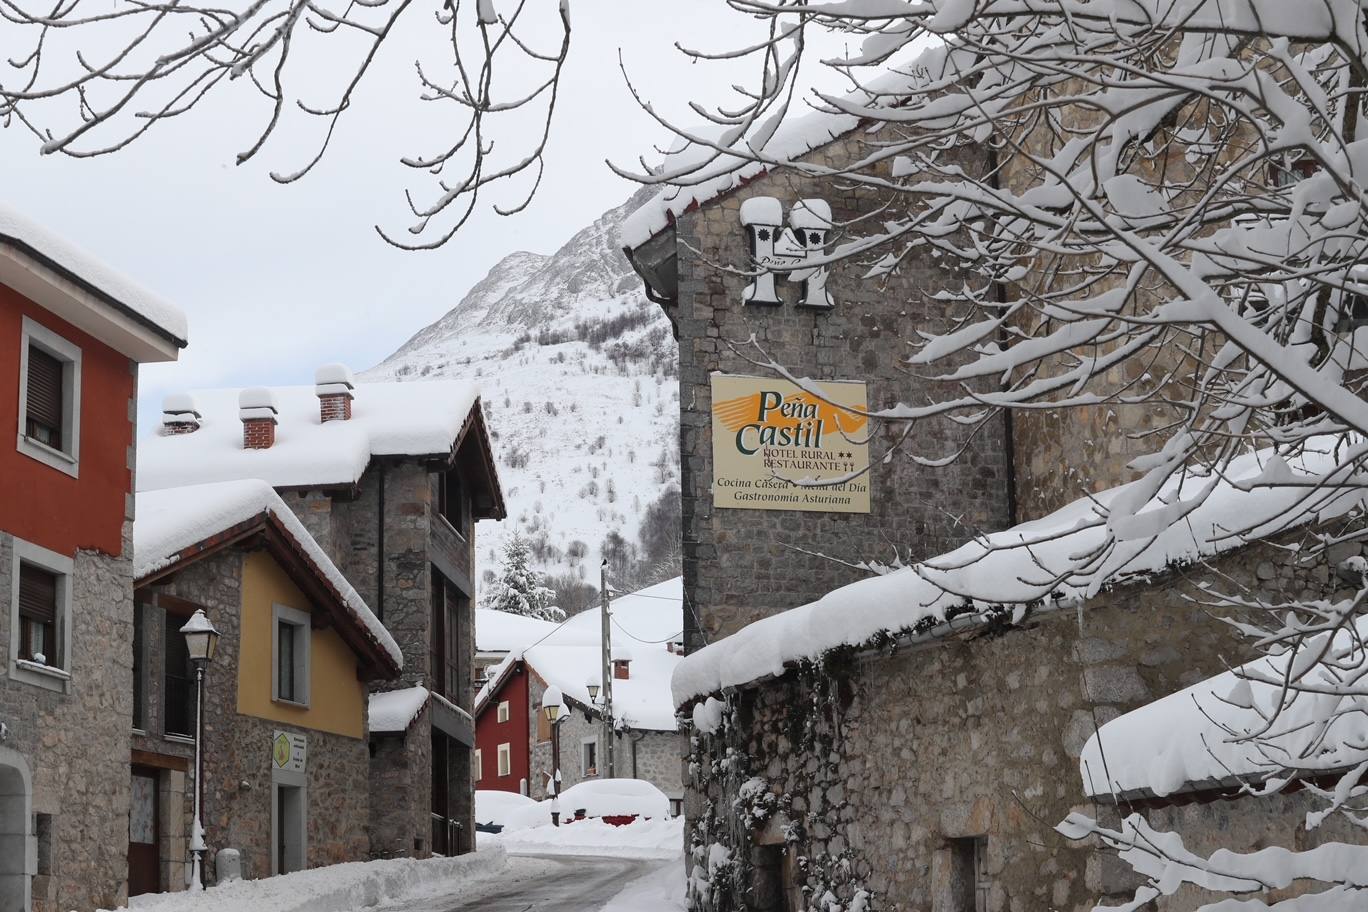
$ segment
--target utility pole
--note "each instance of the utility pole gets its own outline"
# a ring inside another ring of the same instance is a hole
[[[607,580],[607,561],[605,557],[601,564],[601,655],[603,702],[602,734],[603,752],[602,762],[606,773],[602,778],[615,778],[614,747],[615,734],[613,716],[611,645],[611,611],[610,598]]]

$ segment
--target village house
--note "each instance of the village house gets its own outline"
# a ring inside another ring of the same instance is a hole
[[[399,646],[277,493],[262,480],[243,480],[139,492],[134,533],[136,586],[132,676],[131,801],[128,847],[129,895],[185,889],[190,879],[189,850],[193,811],[196,723],[195,680],[182,628],[196,612],[203,612],[219,633],[216,652],[205,666],[202,810],[206,880],[213,881],[220,851],[235,850],[239,876],[255,878],[369,857],[368,683],[397,679],[402,661]]]
[[[139,491],[257,477],[273,487],[398,643],[404,660],[400,679],[372,689],[410,691],[399,703],[408,706],[421,687],[422,707],[411,722],[394,731],[393,706],[382,706],[382,727],[372,724],[370,734],[370,853],[376,857],[450,855],[473,850],[472,717],[475,521],[504,517],[504,505],[476,386],[465,382],[360,383],[340,364],[320,367],[313,386],[204,391],[167,400],[162,434],[147,441],[139,458]]]
[[[493,632],[476,634],[478,640],[511,646],[501,663],[490,668],[488,681],[476,700],[477,789],[517,792],[540,800],[547,797],[551,771],[559,765],[562,791],[580,782],[609,777],[603,745],[603,716],[601,612],[591,608],[558,625],[544,623],[549,630],[514,647],[511,638],[538,631],[524,623],[528,619],[497,612],[483,612],[477,622],[488,626]],[[670,697],[670,677],[680,658],[682,635],[682,580],[676,578],[612,600],[611,657],[614,729],[614,777],[649,780],[670,799],[673,813],[682,808],[683,788],[680,761],[685,745]],[[554,760],[551,724],[541,711],[543,696],[551,686],[558,687],[570,715],[558,723],[559,763]]]
[[[490,671],[500,665],[510,652],[537,642],[557,629],[557,623],[490,609],[476,609],[475,616],[476,652],[474,682],[477,695],[488,679]]]
[[[0,455],[0,588],[8,603],[0,617],[0,910],[63,912],[121,905],[126,897],[126,832],[129,804],[127,765],[133,620],[132,518],[136,411],[139,365],[175,360],[188,335],[182,313],[16,213],[0,208],[0,425],[16,433]]]

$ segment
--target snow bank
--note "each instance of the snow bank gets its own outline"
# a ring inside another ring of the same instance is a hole
[[[349,582],[270,485],[260,480],[248,479],[140,492],[136,495],[133,540],[134,578],[139,579],[177,563],[182,550],[265,513],[277,520],[317,572],[331,585],[351,615],[401,668],[403,660],[397,643]]]
[[[374,693],[369,696],[369,730],[373,733],[385,733],[404,732],[427,704],[429,692],[425,687],[415,686],[408,688],[380,693]]]
[[[1103,726],[1087,741],[1079,761],[1085,791],[1089,796],[1149,794],[1162,797],[1196,788],[1234,783],[1237,778],[1256,782],[1294,770],[1309,775],[1345,770],[1368,760],[1368,698],[1360,694],[1340,697],[1333,692],[1346,690],[1344,668],[1333,676],[1325,667],[1310,670],[1300,686],[1327,690],[1326,695],[1304,694],[1282,696],[1282,688],[1267,681],[1282,680],[1288,668],[1288,656],[1261,659],[1204,681],[1125,714]],[[1263,717],[1271,716],[1281,701],[1285,706],[1276,724],[1256,741],[1238,741],[1240,736],[1264,731]],[[1368,617],[1358,620],[1359,637],[1368,636]],[[1351,648],[1349,635],[1341,634],[1341,648]]]
[[[596,779],[579,783],[564,790],[559,797],[559,808],[562,821],[571,819],[581,812],[588,818],[627,816],[635,815],[644,818],[661,819],[670,817],[669,798],[649,781],[632,779]],[[552,802],[549,798],[509,812],[505,818],[505,825],[510,831],[541,827],[551,824]]]
[[[1346,483],[1351,456],[1363,454],[1364,444],[1325,437],[1311,441],[1305,454],[1290,464],[1264,450],[1235,459],[1220,481],[1192,476],[1181,478],[1183,496],[1211,484],[1211,494],[1180,521],[1172,522],[1181,479],[1172,479],[1155,498],[1137,508],[1131,503],[1142,482],[1137,481],[1077,501],[1044,518],[976,539],[945,555],[837,589],[818,600],[756,622],[680,661],[671,683],[675,705],[783,672],[786,662],[817,657],[831,648],[865,645],[878,634],[906,632],[923,620],[942,621],[948,608],[1076,604],[1107,587],[1237,548],[1252,538],[1265,537],[1306,522],[1328,520],[1365,501],[1361,485]],[[1116,518],[1130,533],[1113,528],[1111,506],[1117,507]],[[1080,556],[1096,553],[1099,558],[1080,567]]]
[[[0,204],[0,243],[6,241],[26,247],[80,278],[122,305],[147,322],[182,344],[188,339],[187,319],[180,309],[143,288],[85,251],[10,208]]]
[[[478,387],[472,383],[452,381],[428,382],[357,383],[351,420],[321,421],[319,400],[313,386],[198,391],[194,395],[202,417],[199,429],[189,434],[147,437],[138,442],[137,482],[140,490],[257,477],[276,487],[352,484],[359,479],[374,455],[438,456],[449,453],[478,399]],[[245,449],[238,397],[252,392],[254,403],[262,392],[269,394],[278,421],[274,445],[267,449]]]
[[[498,846],[513,854],[580,855],[637,858],[672,858],[681,854],[683,845],[683,817],[663,819],[643,819],[621,826],[613,826],[598,819],[572,820],[556,828],[548,823],[532,828],[522,828],[497,834],[477,833],[481,853],[489,846]]]
[[[538,804],[537,800],[519,793],[499,790],[475,790],[475,821],[480,824],[492,824],[505,826],[513,813],[534,807]]]
[[[682,912],[686,909],[686,880],[682,856],[674,862],[662,865],[649,873],[631,882],[602,908],[600,912]]]
[[[374,906],[438,883],[446,890],[495,878],[508,869],[508,860],[502,846],[483,847],[478,854],[422,860],[395,859],[339,864],[263,879],[238,881],[211,888],[200,894],[180,893],[151,894],[132,898],[129,908],[151,912],[235,912],[336,912]]]

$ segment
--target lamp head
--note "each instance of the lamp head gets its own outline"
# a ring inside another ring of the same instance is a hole
[[[185,637],[189,659],[198,664],[205,664],[213,659],[220,634],[207,617],[203,609],[197,609],[194,614],[180,629],[180,633]]]
[[[543,695],[541,706],[546,719],[550,723],[556,723],[561,717],[563,706],[562,692],[559,687],[552,685],[547,688]]]
[[[601,688],[599,677],[591,675],[586,680],[586,686],[591,702],[596,702]]]

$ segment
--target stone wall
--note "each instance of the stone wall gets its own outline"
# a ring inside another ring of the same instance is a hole
[[[735,695],[722,733],[694,735],[688,812],[696,844],[731,847],[734,863],[715,873],[712,910],[777,908],[786,888],[807,886],[809,899],[829,889],[844,903],[860,888],[872,892],[876,909],[951,912],[967,841],[984,839],[989,912],[1090,910],[1102,895],[1116,900],[1134,882],[1085,847],[1065,840],[1050,829],[1075,808],[1106,816],[1111,808],[1086,804],[1076,759],[1096,725],[1214,674],[1251,653],[1232,628],[1183,597],[1197,580],[1218,578],[1203,567],[1151,583],[1125,586],[1092,600],[1079,615],[1069,609],[1038,615],[1021,626],[888,652],[834,656],[823,669],[811,664]],[[1245,848],[1270,845],[1304,848],[1326,837],[1299,832],[1298,803],[1248,801],[1162,811],[1154,823],[1176,821],[1197,827],[1197,843]],[[1307,597],[1333,594],[1334,578],[1325,564],[1294,572],[1280,551],[1259,545],[1218,563],[1219,586]],[[1188,912],[1197,903],[1181,894],[1160,905],[1161,912]]]
[[[31,883],[33,912],[64,912],[119,907],[126,902],[129,795],[128,742],[132,711],[132,572],[129,558],[82,550],[75,553],[72,579],[69,681],[62,690],[54,691],[8,677],[11,638],[9,601],[12,585],[14,537],[0,531],[0,592],[5,593],[6,605],[0,616],[0,712],[9,734],[0,747],[13,752],[30,768],[32,793],[32,842],[36,844],[37,869]],[[123,554],[131,554],[131,522],[123,523]]]
[[[834,264],[828,286],[837,306],[830,311],[796,308],[796,286],[780,282],[783,306],[744,305],[741,298],[750,268],[746,234],[738,218],[741,201],[756,196],[775,196],[786,206],[809,196],[828,200],[837,224],[866,216],[888,201],[868,189],[851,189],[782,171],[757,178],[740,189],[680,217],[675,226],[679,277],[677,303],[666,307],[679,337],[684,584],[703,631],[695,633],[692,618],[685,623],[689,648],[697,648],[764,616],[808,602],[864,574],[828,558],[892,560],[896,548],[904,557],[921,558],[947,551],[980,530],[1001,528],[1010,521],[1010,474],[1005,421],[995,417],[971,438],[968,428],[943,419],[920,424],[909,450],[941,458],[967,447],[959,459],[942,469],[922,468],[903,455],[875,468],[870,476],[872,513],[856,514],[713,508],[710,373],[756,374],[762,371],[743,357],[759,354],[742,343],[753,335],[766,353],[796,375],[820,379],[866,381],[870,408],[924,402],[929,393],[952,394],[951,386],[931,384],[903,366],[920,331],[948,329],[954,316],[932,298],[938,289],[961,281],[925,252],[911,255],[899,273],[882,283],[863,279],[867,260]],[[869,151],[857,133],[818,150],[809,157],[819,164],[840,164]],[[882,457],[904,426],[879,428],[870,444],[871,459]]]
[[[371,806],[370,827],[370,853],[372,858],[425,857],[430,851],[431,827],[431,732],[426,709],[410,727],[405,735],[374,736],[371,741],[370,772],[368,786]]]

